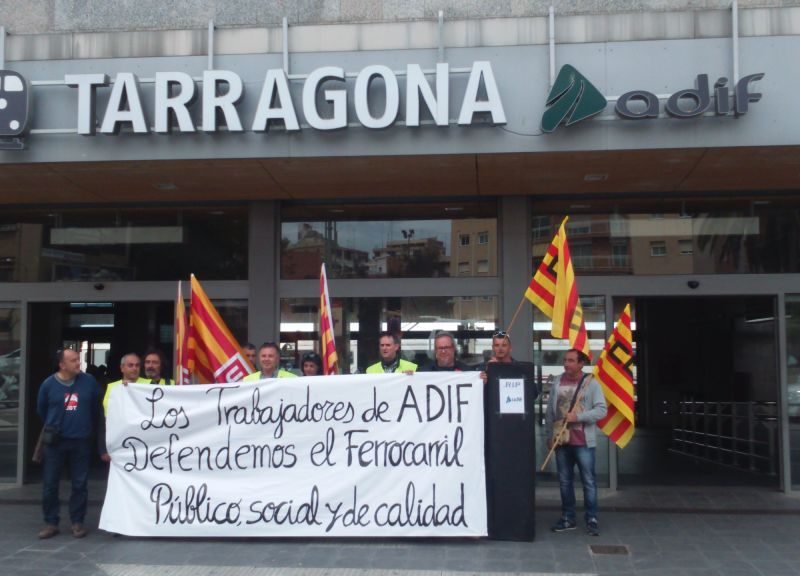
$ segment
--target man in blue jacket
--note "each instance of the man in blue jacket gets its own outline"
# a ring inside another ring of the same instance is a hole
[[[98,445],[103,461],[111,460],[105,449],[105,423],[102,410],[100,387],[94,377],[80,371],[80,356],[75,350],[66,349],[57,351],[58,371],[45,379],[39,390],[37,402],[37,411],[45,426],[57,430],[57,438],[52,443],[44,445],[43,476],[43,510],[45,525],[38,535],[40,539],[50,538],[59,534],[59,483],[65,462],[69,466],[72,489],[69,504],[72,536],[82,539],[87,533],[84,526],[88,497],[88,477],[91,458],[91,439],[93,431],[97,431]]]

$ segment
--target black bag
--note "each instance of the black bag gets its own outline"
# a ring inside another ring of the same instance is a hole
[[[58,427],[52,426],[44,426],[42,430],[42,444],[50,446],[55,446],[58,444],[60,432]]]

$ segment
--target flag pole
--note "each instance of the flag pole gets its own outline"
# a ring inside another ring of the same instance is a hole
[[[526,299],[525,295],[523,295],[517,308],[506,330],[507,333],[511,333],[510,332],[521,310]]]
[[[539,471],[544,471],[544,470],[553,454],[555,450],[561,443],[554,441]],[[581,383],[581,388],[572,409],[567,413],[570,414],[575,413],[577,410],[584,394],[586,386]],[[563,432],[567,427],[568,423],[566,417],[565,417],[557,435],[555,437],[556,439],[560,439]]]

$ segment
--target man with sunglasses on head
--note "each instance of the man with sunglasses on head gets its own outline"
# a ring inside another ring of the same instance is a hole
[[[419,368],[419,372],[442,371],[466,371],[471,369],[467,365],[455,359],[456,349],[456,345],[454,337],[451,333],[444,331],[439,331],[434,339],[434,359],[431,363]]]
[[[280,350],[276,343],[272,342],[267,342],[262,344],[258,351],[258,358],[260,370],[246,376],[243,381],[255,381],[272,378],[282,378],[297,377],[291,372],[280,368]]]
[[[492,357],[488,360],[486,364],[495,363],[513,363],[515,359],[511,356],[512,350],[512,346],[510,336],[506,331],[497,331],[492,338]],[[486,385],[488,377],[486,371],[485,365],[479,376]]]

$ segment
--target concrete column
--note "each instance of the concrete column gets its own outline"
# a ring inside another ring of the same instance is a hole
[[[280,231],[279,226],[279,208],[277,202],[258,202],[252,204],[249,215],[248,259],[249,289],[248,330],[248,340],[258,346],[265,341],[279,341],[279,300],[278,295]]]
[[[508,196],[500,198],[499,226],[500,234],[501,291],[500,326],[506,328],[518,307],[532,276],[531,265],[530,217],[528,197],[523,196]],[[511,331],[514,358],[521,361],[533,361],[532,341],[532,322],[533,316],[532,305],[525,301]]]

